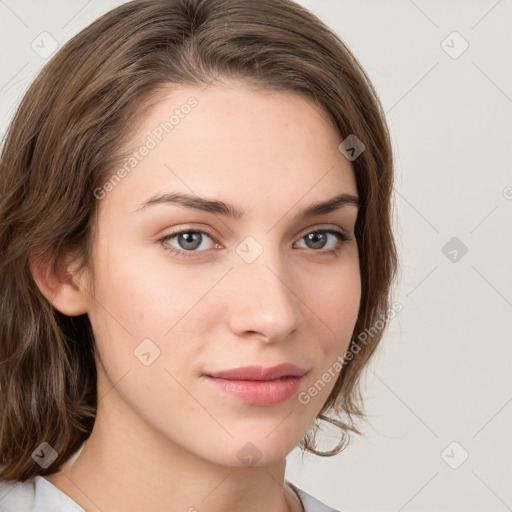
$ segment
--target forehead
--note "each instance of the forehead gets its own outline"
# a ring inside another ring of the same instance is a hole
[[[328,115],[310,98],[291,92],[255,90],[245,86],[215,84],[202,89],[197,87],[174,88],[161,96],[130,128],[131,136],[126,145],[126,159],[118,165],[118,169],[124,168],[123,176],[107,195],[101,207],[107,207],[115,201],[115,207],[131,212],[151,195],[160,192],[179,191],[222,199],[239,204],[252,205],[265,200],[268,208],[290,206],[304,198],[304,204],[339,193],[358,194],[352,165],[338,149],[340,137]]]

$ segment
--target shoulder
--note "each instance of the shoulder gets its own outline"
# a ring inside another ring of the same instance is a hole
[[[290,482],[286,482],[296,493],[299,497],[302,503],[304,508],[304,512],[344,512],[328,506],[312,496],[305,491],[299,488],[295,485]]]
[[[49,510],[50,504],[52,512],[86,512],[80,506],[56,487],[44,478],[40,476],[21,482],[0,480],[0,512],[45,512]]]
[[[0,480],[0,510],[3,512],[9,512],[17,510],[30,511],[34,510],[35,486],[34,478],[23,482]]]

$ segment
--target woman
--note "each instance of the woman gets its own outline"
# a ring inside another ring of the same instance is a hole
[[[392,153],[383,111],[370,81],[343,42],[315,16],[290,0],[146,0],[129,2],[105,14],[69,41],[44,68],[24,97],[7,133],[0,164],[1,317],[0,324],[0,503],[2,511],[33,510],[50,505],[61,511],[265,510],[280,511],[333,510],[284,478],[286,456],[298,444],[305,451],[328,456],[339,453],[358,430],[355,420],[364,413],[357,383],[383,333],[382,327],[363,337],[376,322],[385,322],[397,259],[391,227]],[[320,452],[314,438],[322,419],[340,428],[340,443],[330,451]]]

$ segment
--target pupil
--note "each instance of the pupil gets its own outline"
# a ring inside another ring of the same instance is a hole
[[[324,246],[325,242],[325,234],[323,233],[311,233],[308,235],[308,239],[313,242],[313,248],[321,248]]]
[[[186,233],[181,233],[179,236],[179,240],[180,244],[183,248],[188,250],[195,249],[200,245],[200,233],[194,232],[188,232]]]

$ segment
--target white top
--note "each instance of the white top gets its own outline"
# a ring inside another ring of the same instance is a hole
[[[0,480],[0,512],[87,512],[68,496],[47,480],[41,476],[37,476],[24,482],[16,482]],[[296,492],[303,506],[305,512],[341,512],[326,505],[293,484],[287,481],[288,485]]]

